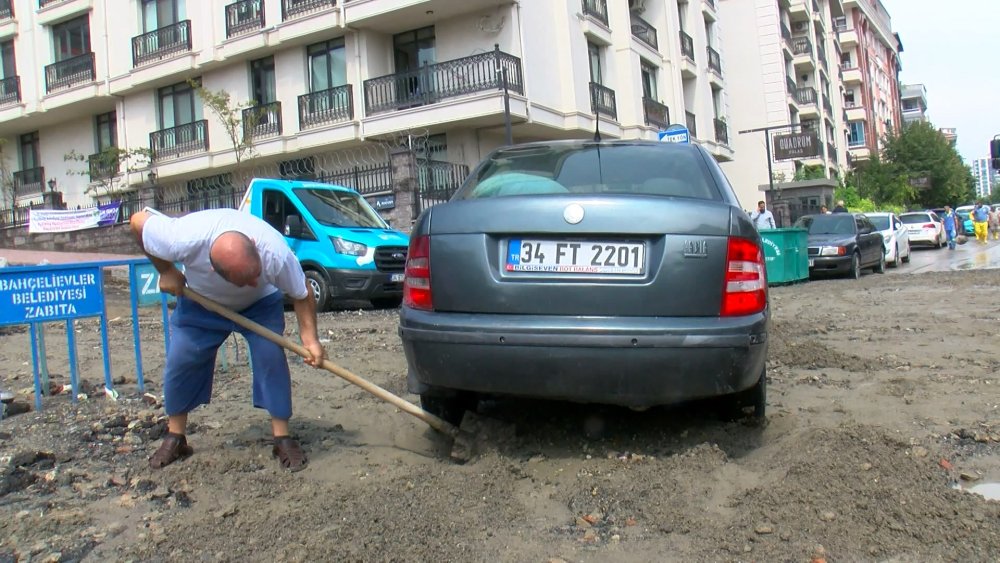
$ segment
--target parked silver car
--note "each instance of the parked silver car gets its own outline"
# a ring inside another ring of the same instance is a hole
[[[766,397],[765,363],[769,315],[765,265],[760,238],[715,160],[700,146],[632,141],[593,142],[561,141],[505,147],[488,155],[449,202],[422,212],[411,234],[399,328],[408,365],[410,391],[420,394],[423,408],[454,421],[481,395],[507,395],[643,407],[725,395],[718,403],[733,416],[752,406],[755,417],[764,417]]]

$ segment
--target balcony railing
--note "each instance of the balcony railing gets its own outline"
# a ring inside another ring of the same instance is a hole
[[[325,124],[346,121],[354,119],[353,87],[350,84],[298,96],[299,127],[303,130]]]
[[[656,127],[661,130],[666,129],[670,124],[670,116],[668,106],[651,99],[643,97],[643,106],[645,121],[646,125]]]
[[[656,29],[648,22],[633,14],[631,17],[631,32],[632,36],[653,48],[654,50],[658,50],[658,43]]]
[[[261,29],[265,26],[265,11],[264,0],[241,0],[225,6],[226,22],[226,34],[228,38],[245,34]]]
[[[169,55],[180,52],[190,51],[192,47],[191,38],[191,20],[184,20],[132,38],[133,66],[138,66],[152,61],[159,60]]]
[[[0,4],[0,20],[12,19],[14,15],[12,0],[3,0]]]
[[[818,14],[820,11],[820,7],[817,1],[816,0],[812,0],[812,9],[814,13]]]
[[[336,0],[281,0],[282,4],[282,20],[284,21],[316,12],[335,6]]]
[[[792,39],[792,35],[790,30],[785,22],[780,22],[780,32],[782,37],[786,42],[791,43]]]
[[[696,115],[690,112],[686,112],[685,118],[686,120],[686,125],[689,131],[690,136],[697,139],[697,124]]]
[[[0,79],[0,106],[5,106],[18,103],[21,101],[20,83],[19,76],[14,76],[3,79]]]
[[[101,153],[91,154],[88,159],[89,175],[91,182],[94,182],[112,178],[116,176],[120,173],[120,162],[117,152],[110,153]]]
[[[209,146],[207,120],[201,120],[150,133],[150,146],[153,160],[175,157],[192,153],[207,151]]]
[[[693,62],[695,61],[695,55],[693,38],[685,32],[681,31],[680,33],[681,49],[682,55]]]
[[[257,139],[280,135],[282,130],[281,102],[276,102],[245,108],[242,112],[242,120],[244,139]]]
[[[801,105],[805,105],[816,104],[816,90],[811,87],[800,87],[796,89],[795,96],[796,102]]]
[[[848,31],[848,27],[846,21],[839,21],[835,19],[833,24],[833,28],[835,32],[843,32]]]
[[[819,121],[817,118],[812,120],[806,120],[800,122],[800,126],[803,131],[812,131],[818,133],[819,129]]]
[[[589,87],[591,98],[591,109],[596,114],[602,114],[617,120],[617,110],[615,94],[613,90],[595,82],[590,82]]]
[[[807,37],[797,37],[793,39],[792,46],[793,53],[796,55],[812,55],[812,43]]]
[[[707,47],[708,57],[708,65],[709,69],[715,72],[720,76],[722,75],[721,60],[720,53],[710,46]]]
[[[582,10],[585,15],[588,15],[593,17],[605,25],[608,25],[608,12],[606,0],[582,0]]]
[[[822,103],[823,107],[828,114],[832,114],[833,112],[832,105],[830,99],[828,95],[824,93],[822,96]]]
[[[37,167],[13,172],[13,180],[15,197],[29,197],[38,195],[43,192],[45,175],[43,167]]]
[[[728,128],[726,121],[721,119],[716,118],[712,121],[714,122],[715,138],[718,143],[725,145],[729,145]]]
[[[366,80],[363,85],[365,109],[367,115],[430,104],[446,98],[499,89],[504,87],[504,75],[508,91],[523,94],[523,78],[521,60],[517,57],[497,50],[425,66],[417,69]]]
[[[61,88],[71,87],[78,84],[95,81],[95,54],[91,52],[45,66],[46,93],[50,93],[54,90]]]
[[[839,162],[838,153],[837,155],[836,147],[833,143],[827,142],[827,151],[830,159],[835,162]]]
[[[796,83],[794,79],[790,77],[786,76],[786,87],[788,94],[794,96],[798,88]]]
[[[817,44],[817,55],[823,68],[829,70],[826,54],[825,48],[821,44]]]
[[[50,5],[59,3],[66,0],[39,0],[39,8],[44,8]]]

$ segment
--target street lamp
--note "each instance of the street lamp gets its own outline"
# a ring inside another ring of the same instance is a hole
[[[51,178],[47,183],[47,184],[49,188],[50,192],[54,192],[56,187],[57,183],[55,178]]]

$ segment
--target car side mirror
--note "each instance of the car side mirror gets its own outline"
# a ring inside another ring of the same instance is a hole
[[[297,215],[289,215],[285,217],[284,231],[284,235],[293,238],[302,238],[303,234],[303,229],[301,217]]]

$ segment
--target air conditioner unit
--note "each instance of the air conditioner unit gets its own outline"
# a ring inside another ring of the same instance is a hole
[[[808,32],[808,21],[802,21],[800,22],[794,22],[791,29],[795,32]]]
[[[629,9],[637,13],[641,13],[645,11],[646,1],[648,0],[629,0]]]

